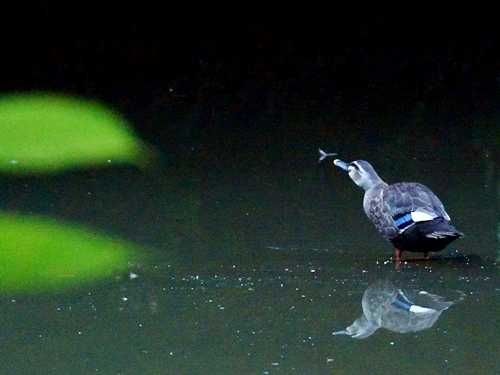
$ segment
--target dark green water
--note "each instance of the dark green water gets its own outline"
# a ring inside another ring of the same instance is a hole
[[[0,299],[1,372],[7,374],[364,374],[496,374],[500,372],[499,351],[500,278],[494,262],[498,254],[497,229],[499,216],[497,195],[498,165],[493,156],[498,127],[485,127],[487,136],[436,118],[419,127],[405,121],[404,126],[385,126],[376,131],[359,131],[366,118],[347,125],[326,117],[308,120],[330,125],[317,127],[317,131],[293,133],[306,118],[287,119],[276,125],[288,132],[271,131],[242,141],[240,135],[229,131],[202,144],[200,153],[187,153],[184,162],[174,168],[158,165],[147,170],[113,168],[108,170],[76,172],[52,178],[3,179],[1,194],[4,209],[51,215],[60,219],[81,223],[150,247],[152,252],[132,261],[130,269],[101,284],[59,294],[9,296]],[[387,182],[418,181],[427,185],[441,198],[456,227],[467,235],[444,250],[440,261],[404,263],[398,271],[390,260],[394,249],[378,236],[362,210],[362,191],[328,160],[318,164],[317,146],[348,160],[366,158]],[[444,295],[459,290],[467,297],[444,312],[430,329],[414,333],[399,334],[381,328],[363,341],[331,334],[351,324],[361,313],[361,298],[366,287],[379,280],[389,280],[399,286]],[[393,120],[372,120],[374,124]]]

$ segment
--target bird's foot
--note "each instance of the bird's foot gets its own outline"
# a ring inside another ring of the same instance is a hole
[[[395,251],[395,258],[396,256],[395,260],[396,262],[400,262],[402,257],[402,253],[403,251],[399,249],[396,248]]]

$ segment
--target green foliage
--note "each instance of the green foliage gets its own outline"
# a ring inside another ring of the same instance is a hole
[[[145,147],[133,134],[126,123],[119,115],[102,105],[97,103],[62,95],[42,93],[32,93],[28,94],[6,95],[0,98],[0,171],[19,173],[44,173],[79,167],[101,165],[111,162],[128,163],[136,163],[145,155]]]
[[[0,173],[27,174],[47,174],[75,168],[104,165],[111,162],[136,163],[146,154],[146,148],[133,134],[127,124],[119,115],[100,104],[63,95],[36,93],[27,94],[7,95],[0,97]],[[124,241],[104,236],[83,227],[61,224],[47,218],[0,213],[0,293],[35,292],[64,289],[107,277],[126,268],[138,249]]]
[[[121,240],[104,236],[83,227],[58,223],[48,218],[1,213],[0,221],[0,292],[11,291],[35,292],[43,290],[64,288],[100,278],[107,277],[116,272],[126,268],[135,251],[132,246]]]

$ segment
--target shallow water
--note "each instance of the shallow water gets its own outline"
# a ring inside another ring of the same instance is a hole
[[[498,167],[482,153],[481,142],[464,129],[451,129],[437,120],[426,129],[393,133],[394,129],[359,133],[355,138],[345,125],[336,127],[329,138],[287,136],[246,141],[242,147],[238,144],[241,135],[227,133],[220,145],[214,138],[201,157],[189,155],[181,167],[140,170],[116,167],[106,170],[75,172],[52,178],[2,178],[3,209],[54,216],[61,220],[79,222],[151,248],[150,253],[131,261],[130,269],[105,282],[58,294],[8,296],[1,299],[0,332],[3,342],[0,359],[3,373],[67,374],[72,373],[135,374],[289,374],[397,374],[420,373],[462,374],[496,374],[500,372],[498,356],[500,295],[498,270],[494,263],[498,253],[497,233],[498,205],[494,184]],[[378,236],[362,210],[362,191],[327,159],[318,165],[317,148],[339,152],[342,159],[367,158],[387,182],[418,180],[432,188],[445,204],[455,226],[467,236],[451,244],[432,261],[403,263],[398,270],[391,261],[393,248]],[[399,334],[381,328],[363,341],[331,334],[351,324],[362,313],[361,300],[367,286],[384,279],[409,290],[422,290],[446,296],[459,290],[467,297],[444,312],[430,329],[414,333]],[[288,119],[288,127],[293,130],[302,119]]]

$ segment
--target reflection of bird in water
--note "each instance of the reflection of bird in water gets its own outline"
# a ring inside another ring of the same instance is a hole
[[[363,315],[352,324],[345,329],[332,333],[335,335],[347,335],[355,338],[362,339],[368,337],[381,327],[399,333],[413,332],[423,330],[432,327],[442,312],[450,306],[464,298],[464,294],[459,292],[459,298],[454,301],[444,301],[442,297],[425,292],[419,292],[417,298],[421,300],[420,305],[411,302],[403,292],[388,281],[382,281],[374,284],[367,288],[362,298]]]
[[[464,235],[450,224],[450,218],[438,197],[428,188],[422,184],[405,182],[389,185],[381,179],[370,164],[362,159],[349,163],[336,159],[334,162],[336,166],[347,172],[353,181],[365,190],[363,205],[365,213],[374,224],[381,235],[388,240],[392,242],[395,247],[396,260],[400,260],[403,251],[422,252],[427,259],[428,253],[442,250],[451,242]]]

